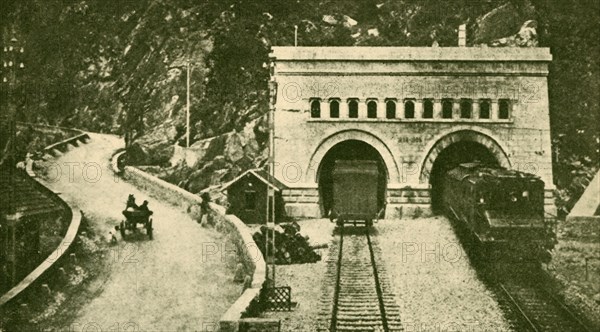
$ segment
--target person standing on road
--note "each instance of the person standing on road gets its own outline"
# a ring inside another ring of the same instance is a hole
[[[200,222],[204,227],[209,221],[209,217],[208,219],[210,208],[210,203],[211,199],[209,193],[205,192],[201,194],[202,202],[200,203],[201,217]]]

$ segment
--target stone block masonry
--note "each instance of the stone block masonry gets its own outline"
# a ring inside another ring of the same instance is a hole
[[[548,65],[552,58],[548,48],[394,47],[273,47],[271,57],[274,67],[271,78],[277,83],[274,123],[275,139],[275,177],[290,188],[284,195],[286,213],[293,217],[320,217],[325,215],[320,179],[327,153],[339,143],[353,140],[366,143],[377,151],[386,171],[386,218],[431,213],[429,192],[432,188],[430,176],[438,157],[456,143],[471,143],[487,150],[501,166],[538,175],[542,178],[549,194],[554,189],[552,167],[547,77]],[[552,196],[546,198],[546,212],[555,213]],[[398,192],[416,192],[414,198]]]

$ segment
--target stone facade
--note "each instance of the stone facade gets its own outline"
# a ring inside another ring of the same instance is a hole
[[[486,147],[502,166],[539,175],[546,184],[547,211],[553,212],[553,183],[547,79],[548,65],[552,58],[548,48],[430,47],[273,47],[271,58],[273,65],[272,80],[277,82],[274,122],[275,138],[275,177],[289,187],[283,194],[288,215],[302,217],[319,217],[324,214],[319,193],[318,180],[320,164],[327,151],[340,142],[354,140],[366,142],[379,152],[387,171],[386,218],[431,213],[429,174],[437,156],[447,147],[456,142],[474,142]],[[354,101],[358,103],[358,114],[353,114]]]

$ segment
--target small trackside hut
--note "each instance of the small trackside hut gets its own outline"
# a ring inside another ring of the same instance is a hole
[[[275,190],[275,219],[277,223],[283,221],[284,213],[282,194],[282,190],[287,188],[284,184],[269,175],[265,170],[259,169],[253,169],[245,172],[224,186],[222,190],[226,191],[229,203],[228,213],[236,216],[245,223],[252,224],[266,224],[267,202],[268,189],[270,185]]]

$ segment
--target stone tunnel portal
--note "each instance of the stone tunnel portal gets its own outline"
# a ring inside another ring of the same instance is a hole
[[[334,165],[336,160],[363,160],[376,161],[378,166],[377,200],[379,209],[383,208],[386,199],[387,177],[388,179],[386,167],[382,158],[378,151],[373,147],[367,143],[357,140],[346,140],[335,145],[326,153],[319,166],[318,174],[319,199],[322,216],[327,216],[333,205],[333,175]]]

